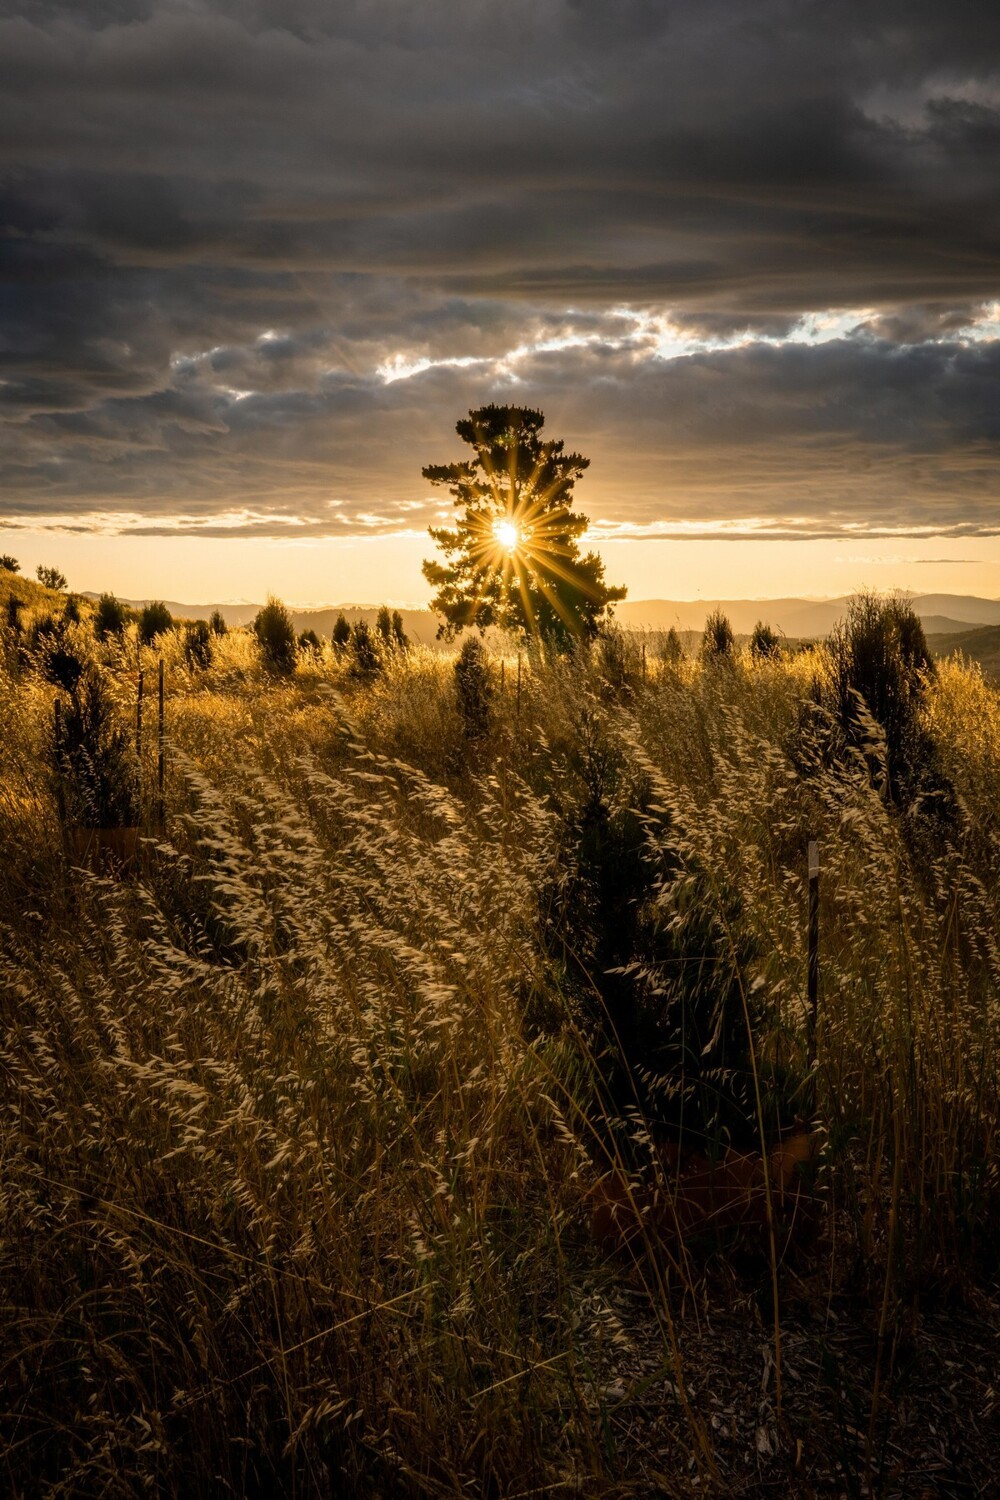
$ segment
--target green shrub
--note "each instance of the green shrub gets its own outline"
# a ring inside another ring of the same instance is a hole
[[[39,565],[36,571],[36,576],[38,580],[44,587],[58,591],[67,588],[67,578],[59,569],[51,566]]]
[[[331,638],[334,648],[341,653],[347,646],[351,638],[351,627],[344,614],[339,613],[333,627]]]
[[[667,667],[677,667],[683,659],[684,653],[682,643],[675,627],[671,626],[663,638],[660,649],[660,658]]]
[[[353,629],[350,642],[353,659],[351,671],[354,675],[362,679],[371,679],[381,672],[383,663],[376,638],[370,627],[364,619],[360,619]]]
[[[253,629],[259,645],[263,662],[266,668],[277,675],[291,675],[296,663],[297,646],[294,626],[286,606],[277,598],[270,596],[265,605],[258,613],[253,622]]]
[[[95,638],[99,641],[103,641],[110,637],[122,637],[129,618],[129,612],[126,606],[111,593],[101,594],[95,609],[93,624]]]
[[[828,645],[832,666],[833,709],[847,744],[864,749],[876,775],[880,773],[878,748],[872,745],[870,728],[865,721],[865,710],[880,728],[885,740],[885,791],[890,800],[904,805],[912,801],[932,771],[933,747],[920,719],[926,684],[935,671],[920,619],[906,600],[863,592],[851,599],[846,618],[831,634]]]
[[[139,640],[146,645],[151,645],[157,636],[171,630],[174,623],[171,613],[162,601],[150,601],[140,611],[138,619]]]
[[[777,633],[766,623],[758,620],[750,637],[749,646],[751,655],[756,659],[761,660],[777,657],[781,651],[781,642]]]
[[[600,627],[596,646],[597,668],[613,695],[620,697],[630,697],[641,681],[642,667],[641,647],[634,637],[615,624]]]
[[[211,630],[214,635],[221,637],[226,635],[228,628],[225,620],[221,612],[217,609],[210,614],[209,625]]]
[[[80,675],[61,720],[61,731],[53,746],[54,766],[61,783],[66,815],[71,823],[88,828],[128,827],[138,825],[140,815],[138,769],[131,734],[119,720],[105,679],[97,668],[89,665]]]
[[[732,659],[735,642],[734,634],[729,620],[719,608],[707,616],[701,644],[701,659],[707,663],[727,661]]]
[[[84,668],[83,657],[70,637],[70,622],[51,615],[34,619],[22,642],[22,650],[27,660],[33,662],[46,680],[70,693],[75,690]]]
[[[0,571],[4,571],[16,574],[20,572],[20,564],[14,557],[8,554],[0,555]]]
[[[305,630],[299,635],[298,641],[299,651],[318,657],[322,650],[322,643],[316,631],[310,628]]]
[[[212,658],[212,633],[209,623],[204,620],[197,620],[187,625],[184,636],[184,656],[190,670],[205,670],[210,666]]]
[[[405,653],[409,648],[410,643],[405,631],[401,614],[398,610],[393,610],[391,619],[392,635],[393,642],[397,650]]]

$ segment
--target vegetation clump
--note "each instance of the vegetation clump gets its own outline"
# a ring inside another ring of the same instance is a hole
[[[490,734],[493,697],[493,687],[487,654],[480,639],[471,635],[463,643],[455,662],[454,673],[457,700],[466,738],[475,744],[484,741]]]
[[[279,676],[289,676],[296,666],[297,648],[295,628],[286,606],[272,595],[256,616],[253,623],[253,631],[259,645],[262,661],[268,670]]]
[[[352,675],[364,681],[371,681],[383,671],[384,659],[376,634],[364,619],[359,619],[351,632],[350,645],[352,660],[351,669]]]
[[[864,751],[875,775],[883,778],[887,796],[894,802],[909,804],[935,780],[933,747],[921,718],[927,686],[935,671],[921,621],[907,600],[864,592],[851,600],[845,620],[834,630],[829,641],[834,712],[847,744]],[[872,740],[871,721],[882,731],[883,747]]]
[[[81,673],[71,693],[68,706],[58,721],[52,756],[69,824],[89,829],[133,827],[139,823],[139,793],[137,764],[131,738],[121,721],[101,670],[89,664]]]
[[[122,637],[130,617],[130,612],[124,604],[112,594],[104,593],[100,597],[94,611],[93,626],[95,638],[99,641]]]
[[[56,591],[63,591],[67,586],[67,578],[57,567],[45,565],[39,565],[36,571],[37,579],[42,586]]]
[[[138,613],[138,633],[140,642],[145,645],[152,645],[158,636],[165,634],[173,629],[174,623],[172,614],[162,601],[149,601]]]
[[[735,637],[730,621],[721,609],[717,609],[708,614],[703,633],[700,652],[702,661],[706,663],[718,663],[732,661],[735,649]]]
[[[195,620],[187,625],[184,632],[184,656],[189,669],[196,671],[205,671],[212,663],[212,639],[213,633],[208,622],[204,620]]]
[[[331,639],[333,646],[338,653],[342,653],[347,647],[351,638],[351,626],[342,611],[337,617],[332,630]]]
[[[749,641],[749,650],[752,657],[756,660],[766,660],[775,658],[781,654],[781,639],[774,629],[764,622],[758,621],[755,625]]]
[[[668,668],[677,668],[684,658],[684,652],[682,643],[675,627],[671,626],[664,635],[660,648],[660,659]]]

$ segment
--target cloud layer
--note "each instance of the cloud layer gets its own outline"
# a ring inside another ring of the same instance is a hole
[[[1000,18],[976,0],[876,0],[667,3],[659,0],[440,0],[384,0],[65,4],[25,0],[0,10],[0,514],[14,524],[320,535],[426,526],[437,503],[418,477],[421,464],[451,456],[455,418],[487,398],[543,406],[552,428],[594,460],[580,497],[607,534],[676,534],[692,524],[747,534],[993,533],[1000,448]]]

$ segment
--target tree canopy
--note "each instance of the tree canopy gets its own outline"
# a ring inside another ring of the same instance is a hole
[[[483,629],[491,625],[542,636],[564,646],[575,637],[593,638],[610,603],[625,597],[626,589],[605,584],[602,558],[592,552],[581,556],[578,543],[588,524],[587,517],[571,510],[573,485],[589,465],[589,459],[564,451],[563,441],[542,440],[543,413],[529,408],[489,405],[473,411],[456,425],[458,434],[474,451],[465,461],[424,467],[422,474],[433,484],[449,488],[457,515],[453,527],[429,528],[447,561],[424,562],[423,573],[436,590],[430,607],[445,618],[438,633],[450,638],[470,625]]]

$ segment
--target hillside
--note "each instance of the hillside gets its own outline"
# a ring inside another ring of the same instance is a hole
[[[958,653],[968,659],[979,663],[985,675],[992,680],[1000,682],[1000,625],[989,625],[971,629],[966,628],[946,633],[928,633],[928,641],[935,656],[945,658]]]
[[[350,652],[305,653],[282,673],[244,630],[218,637],[203,661],[186,655],[180,631],[137,650],[134,638],[86,641],[87,693],[71,702],[40,651],[0,651],[0,1117],[4,1122],[0,1253],[3,1493],[20,1495],[525,1497],[920,1495],[944,1473],[949,1495],[977,1495],[1000,1441],[995,1403],[997,1178],[1000,872],[996,858],[1000,693],[956,659],[923,685],[927,736],[894,736],[895,784],[801,708],[817,677],[808,656],[669,663],[626,640],[574,655],[456,666],[455,652],[390,652],[363,672]],[[821,862],[817,1028],[803,1000],[810,947],[806,851],[817,840]],[[152,702],[136,717],[137,668],[150,684],[165,661],[165,741]],[[857,1433],[869,1431],[899,1482],[877,1488]],[[16,579],[6,589],[47,609],[60,598]]]

